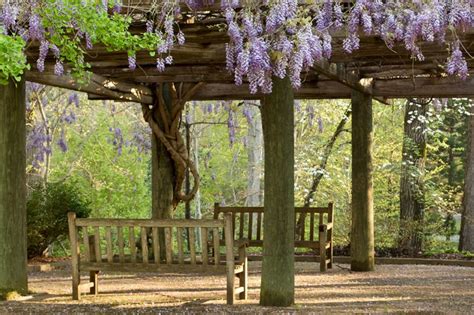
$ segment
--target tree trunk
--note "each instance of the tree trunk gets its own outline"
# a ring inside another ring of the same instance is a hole
[[[249,207],[254,207],[261,206],[261,184],[262,172],[263,150],[263,133],[260,112],[259,108],[253,105],[245,105],[252,119],[248,120],[247,151],[248,161],[247,184],[247,195],[245,205]],[[257,234],[257,224],[253,224],[252,229],[253,236]],[[253,212],[253,222],[257,222],[258,214]]]
[[[198,128],[196,125],[195,131],[195,135],[193,139],[192,138],[193,144],[192,154],[194,163],[197,170],[199,173],[199,143],[200,131],[196,128]],[[195,209],[195,219],[202,219],[201,204],[201,199],[200,190],[198,190],[195,195],[194,201]],[[202,247],[201,241],[201,229],[196,229],[196,239],[198,247],[198,251]],[[193,106],[193,119],[196,119],[196,106]]]
[[[175,174],[174,163],[169,152],[166,148],[152,132],[152,219],[172,218],[174,207],[173,203],[175,178]],[[166,84],[163,89],[163,96],[165,104],[165,108],[167,108],[169,113],[171,112],[172,104],[172,98],[169,90],[170,86]],[[163,123],[156,109],[154,112],[154,118],[163,129]]]
[[[265,97],[262,106],[262,120],[264,139],[265,160],[264,167],[264,189],[265,193],[264,204],[264,228],[265,234],[264,238],[260,301],[262,306],[288,306],[294,304],[294,224],[295,220],[294,203],[294,98],[291,84],[288,78],[283,79],[273,78],[273,92]]]
[[[374,222],[373,199],[373,185],[372,174],[373,170],[372,161],[373,129],[372,106],[372,97],[353,90],[352,95],[352,113],[353,117],[352,122],[352,218],[351,241],[351,270],[356,271],[370,271],[374,270]]]
[[[27,239],[26,228],[26,147],[25,98],[25,85],[23,81],[19,83],[10,82],[6,85],[0,85],[0,294],[10,291],[16,291],[22,294],[27,294],[27,251],[26,243]]]
[[[324,150],[320,164],[318,167],[316,172],[314,172],[312,179],[312,183],[310,188],[304,199],[304,207],[310,207],[313,200],[314,196],[323,177],[327,166],[328,161],[332,153],[333,148],[339,136],[344,130],[345,126],[349,119],[352,113],[352,109],[348,108],[344,114],[344,116],[339,123],[334,133],[326,145],[325,144]],[[302,239],[306,217],[306,213],[303,213],[299,216],[296,227],[297,238],[302,241]]]
[[[469,118],[467,147],[466,164],[463,205],[463,209],[461,223],[461,227],[459,247],[460,251],[469,251],[474,252],[474,106],[470,108],[471,115]]]
[[[174,205],[175,166],[170,154],[163,143],[152,132],[152,219],[169,219],[173,217]],[[168,113],[171,113],[172,105],[172,98],[170,92],[170,85],[166,84],[163,89],[163,100],[165,105],[164,108],[168,110]],[[160,257],[166,257],[165,233],[163,228],[159,228]],[[163,123],[157,110],[158,106],[155,106],[153,114],[155,120],[162,129],[163,127]],[[155,102],[160,102],[160,100],[156,98]]]
[[[257,107],[252,105],[246,105],[247,109],[252,117],[252,119],[248,121],[247,149],[248,163],[247,186],[247,191],[246,206],[261,206],[261,185],[263,150],[263,134],[261,120],[259,116],[259,111]]]
[[[415,104],[408,101],[405,110],[404,137],[402,155],[402,167],[400,181],[400,231],[399,248],[403,251],[411,255],[415,254],[421,251],[422,247],[422,233],[424,210],[424,189],[423,177],[425,168],[426,152],[426,125],[421,118],[426,116],[427,105],[420,104]]]

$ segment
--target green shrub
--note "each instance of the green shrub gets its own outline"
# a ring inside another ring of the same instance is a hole
[[[83,199],[74,186],[63,183],[49,183],[45,185],[38,184],[34,186],[29,195],[27,203],[27,224],[28,246],[28,257],[30,258],[42,255],[50,244],[58,240],[66,238],[68,234],[67,212],[76,212],[77,217],[88,217],[91,211],[89,207],[89,202]]]

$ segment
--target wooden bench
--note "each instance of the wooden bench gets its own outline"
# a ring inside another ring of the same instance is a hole
[[[82,292],[88,291],[93,295],[98,295],[98,271],[126,272],[179,272],[184,273],[214,271],[221,271],[227,275],[227,304],[233,304],[235,295],[238,294],[240,299],[247,299],[247,278],[248,273],[246,249],[246,242],[234,241],[231,215],[226,215],[223,219],[209,220],[181,220],[171,219],[167,220],[93,219],[76,218],[76,213],[68,213],[70,243],[72,250],[72,291],[73,299],[79,300]],[[90,282],[81,283],[80,275],[82,271],[90,272]],[[213,255],[209,255],[208,245],[210,241],[218,249]],[[198,249],[196,245],[196,234],[201,236],[202,251]],[[225,261],[221,260],[220,249],[225,249]],[[238,247],[238,259],[235,261],[234,247]],[[239,280],[239,286],[235,287],[234,283],[236,276]],[[189,232],[189,242],[185,235]],[[223,236],[224,244],[219,243]]]
[[[300,216],[304,217],[303,223],[295,230],[295,248],[311,249],[310,257],[298,255],[294,256],[296,260],[306,260],[314,257],[315,261],[319,258],[321,271],[325,271],[333,266],[333,236],[334,208],[333,203],[329,203],[327,207],[295,207],[295,227]],[[263,247],[263,225],[264,207],[221,207],[217,202],[214,206],[214,220],[225,215],[231,215],[233,231],[232,233],[235,239],[247,239],[249,247]],[[309,215],[309,227],[306,223]]]

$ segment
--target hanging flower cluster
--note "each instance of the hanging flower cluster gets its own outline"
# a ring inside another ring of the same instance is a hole
[[[271,92],[271,77],[275,76],[280,78],[289,77],[294,88],[301,87],[301,74],[318,61],[331,58],[332,44],[331,31],[344,28],[348,34],[343,43],[343,49],[349,54],[360,48],[360,34],[380,36],[391,49],[397,44],[401,44],[411,53],[413,58],[422,61],[424,57],[419,45],[420,42],[431,42],[448,43],[452,51],[446,65],[446,73],[465,79],[468,74],[468,67],[455,31],[464,31],[474,25],[474,3],[469,0],[451,0],[415,1],[395,0],[391,1],[373,0],[356,0],[350,9],[344,11],[340,1],[328,0],[319,0],[307,1],[305,6],[298,6],[298,0],[271,0],[241,1],[222,0],[222,7],[227,23],[230,40],[226,48],[227,68],[235,74],[235,84],[241,85],[245,76],[249,83],[251,93],[261,92],[266,93]],[[447,40],[447,30],[453,31]]]
[[[300,88],[302,74],[318,61],[331,58],[333,47],[332,31],[343,30],[347,33],[342,48],[349,54],[360,48],[360,35],[380,36],[390,48],[401,45],[409,51],[414,59],[422,61],[425,57],[420,47],[420,42],[437,42],[448,45],[450,55],[446,62],[446,73],[466,79],[468,75],[468,67],[457,32],[463,32],[474,26],[474,4],[472,0],[390,0],[354,0],[350,7],[343,7],[340,0],[306,0],[303,5],[297,0],[221,0],[221,9],[225,19],[230,40],[226,47],[226,62],[238,85],[248,80],[251,93],[269,93],[272,89],[272,77],[289,77],[294,88]],[[39,71],[44,71],[46,58],[51,54],[55,59],[54,73],[60,75],[65,71],[64,63],[69,64],[80,80],[90,66],[84,59],[85,52],[97,44],[103,45],[110,51],[127,51],[129,68],[133,70],[137,67],[136,51],[147,51],[156,58],[156,68],[161,71],[174,60],[169,51],[175,46],[184,44],[185,36],[177,26],[183,4],[196,11],[213,4],[215,0],[179,0],[153,1],[146,23],[146,32],[142,34],[132,34],[129,29],[132,22],[130,15],[120,14],[122,0],[5,0],[0,18],[0,27],[4,34],[0,36],[0,64],[7,64],[0,75],[0,83],[11,77],[19,78],[27,65],[24,50],[26,43],[33,41],[39,43],[39,57],[36,64]],[[9,56],[18,56],[22,53],[24,58],[16,58],[15,66],[9,64]]]
[[[27,1],[17,0],[7,0],[2,9],[0,16],[0,24],[3,35],[0,35],[0,47],[4,38],[15,38],[24,44],[16,50],[24,55],[24,47],[26,42],[39,42],[39,57],[36,63],[37,69],[41,72],[45,70],[45,60],[51,54],[56,61],[54,68],[54,73],[61,76],[64,72],[64,62],[72,67],[72,72],[78,80],[84,79],[90,66],[84,59],[87,50],[92,49],[94,45],[100,44],[110,51],[124,51],[128,52],[129,65],[132,69],[136,67],[136,52],[142,50],[149,51],[153,56],[162,44],[162,36],[156,32],[148,32],[139,35],[133,34],[129,30],[132,20],[130,16],[118,14],[121,10],[121,0],[31,0]]]

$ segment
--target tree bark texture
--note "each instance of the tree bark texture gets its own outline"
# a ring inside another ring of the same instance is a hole
[[[351,270],[356,271],[370,271],[374,270],[374,221],[373,198],[373,181],[372,177],[373,169],[372,160],[373,132],[372,99],[370,96],[354,91],[352,93],[352,204],[351,254]]]
[[[152,219],[165,219],[172,218],[174,209],[175,168],[173,160],[170,153],[162,142],[152,132]],[[170,86],[167,84],[163,86],[163,95],[164,107],[170,114],[172,109],[172,97],[170,91]],[[153,117],[160,127],[160,128],[164,128],[164,124],[156,108],[153,112]]]
[[[262,120],[264,139],[265,160],[264,165],[264,228],[265,234],[263,248],[263,256],[260,299],[260,304],[266,306],[288,306],[294,304],[294,224],[295,220],[294,205],[294,97],[291,84],[288,78],[283,79],[273,78],[273,92],[264,98],[262,108]]]
[[[467,151],[465,171],[464,195],[463,202],[463,207],[461,223],[461,227],[459,249],[463,251],[469,251],[474,252],[474,105],[470,110],[471,115],[469,118],[468,132]]]
[[[0,292],[16,291],[22,294],[27,294],[27,256],[26,243],[27,239],[26,228],[26,143],[25,104],[25,85],[23,81],[19,83],[10,82],[6,85],[0,85]]]
[[[252,117],[248,124],[247,147],[248,164],[247,185],[247,191],[246,206],[261,206],[261,183],[262,171],[263,149],[263,133],[259,110],[256,106],[250,105],[246,105],[247,109]]]
[[[426,154],[426,125],[423,121],[427,111],[427,105],[423,104],[416,104],[407,100],[405,112],[404,133],[402,156],[402,167],[400,179],[400,223],[399,248],[406,253],[412,255],[422,250],[424,206],[424,182],[423,180],[425,168]]]
[[[262,196],[261,187],[261,182],[263,174],[262,163],[263,165],[263,134],[261,117],[259,108],[256,106],[247,104],[246,107],[252,119],[248,120],[247,149],[248,164],[247,179],[247,195],[245,205],[248,207],[253,207],[261,206],[261,194]],[[257,225],[253,223],[252,230],[253,235],[256,235],[257,231]],[[249,214],[253,216],[253,222],[257,222],[258,218],[258,213]]]

